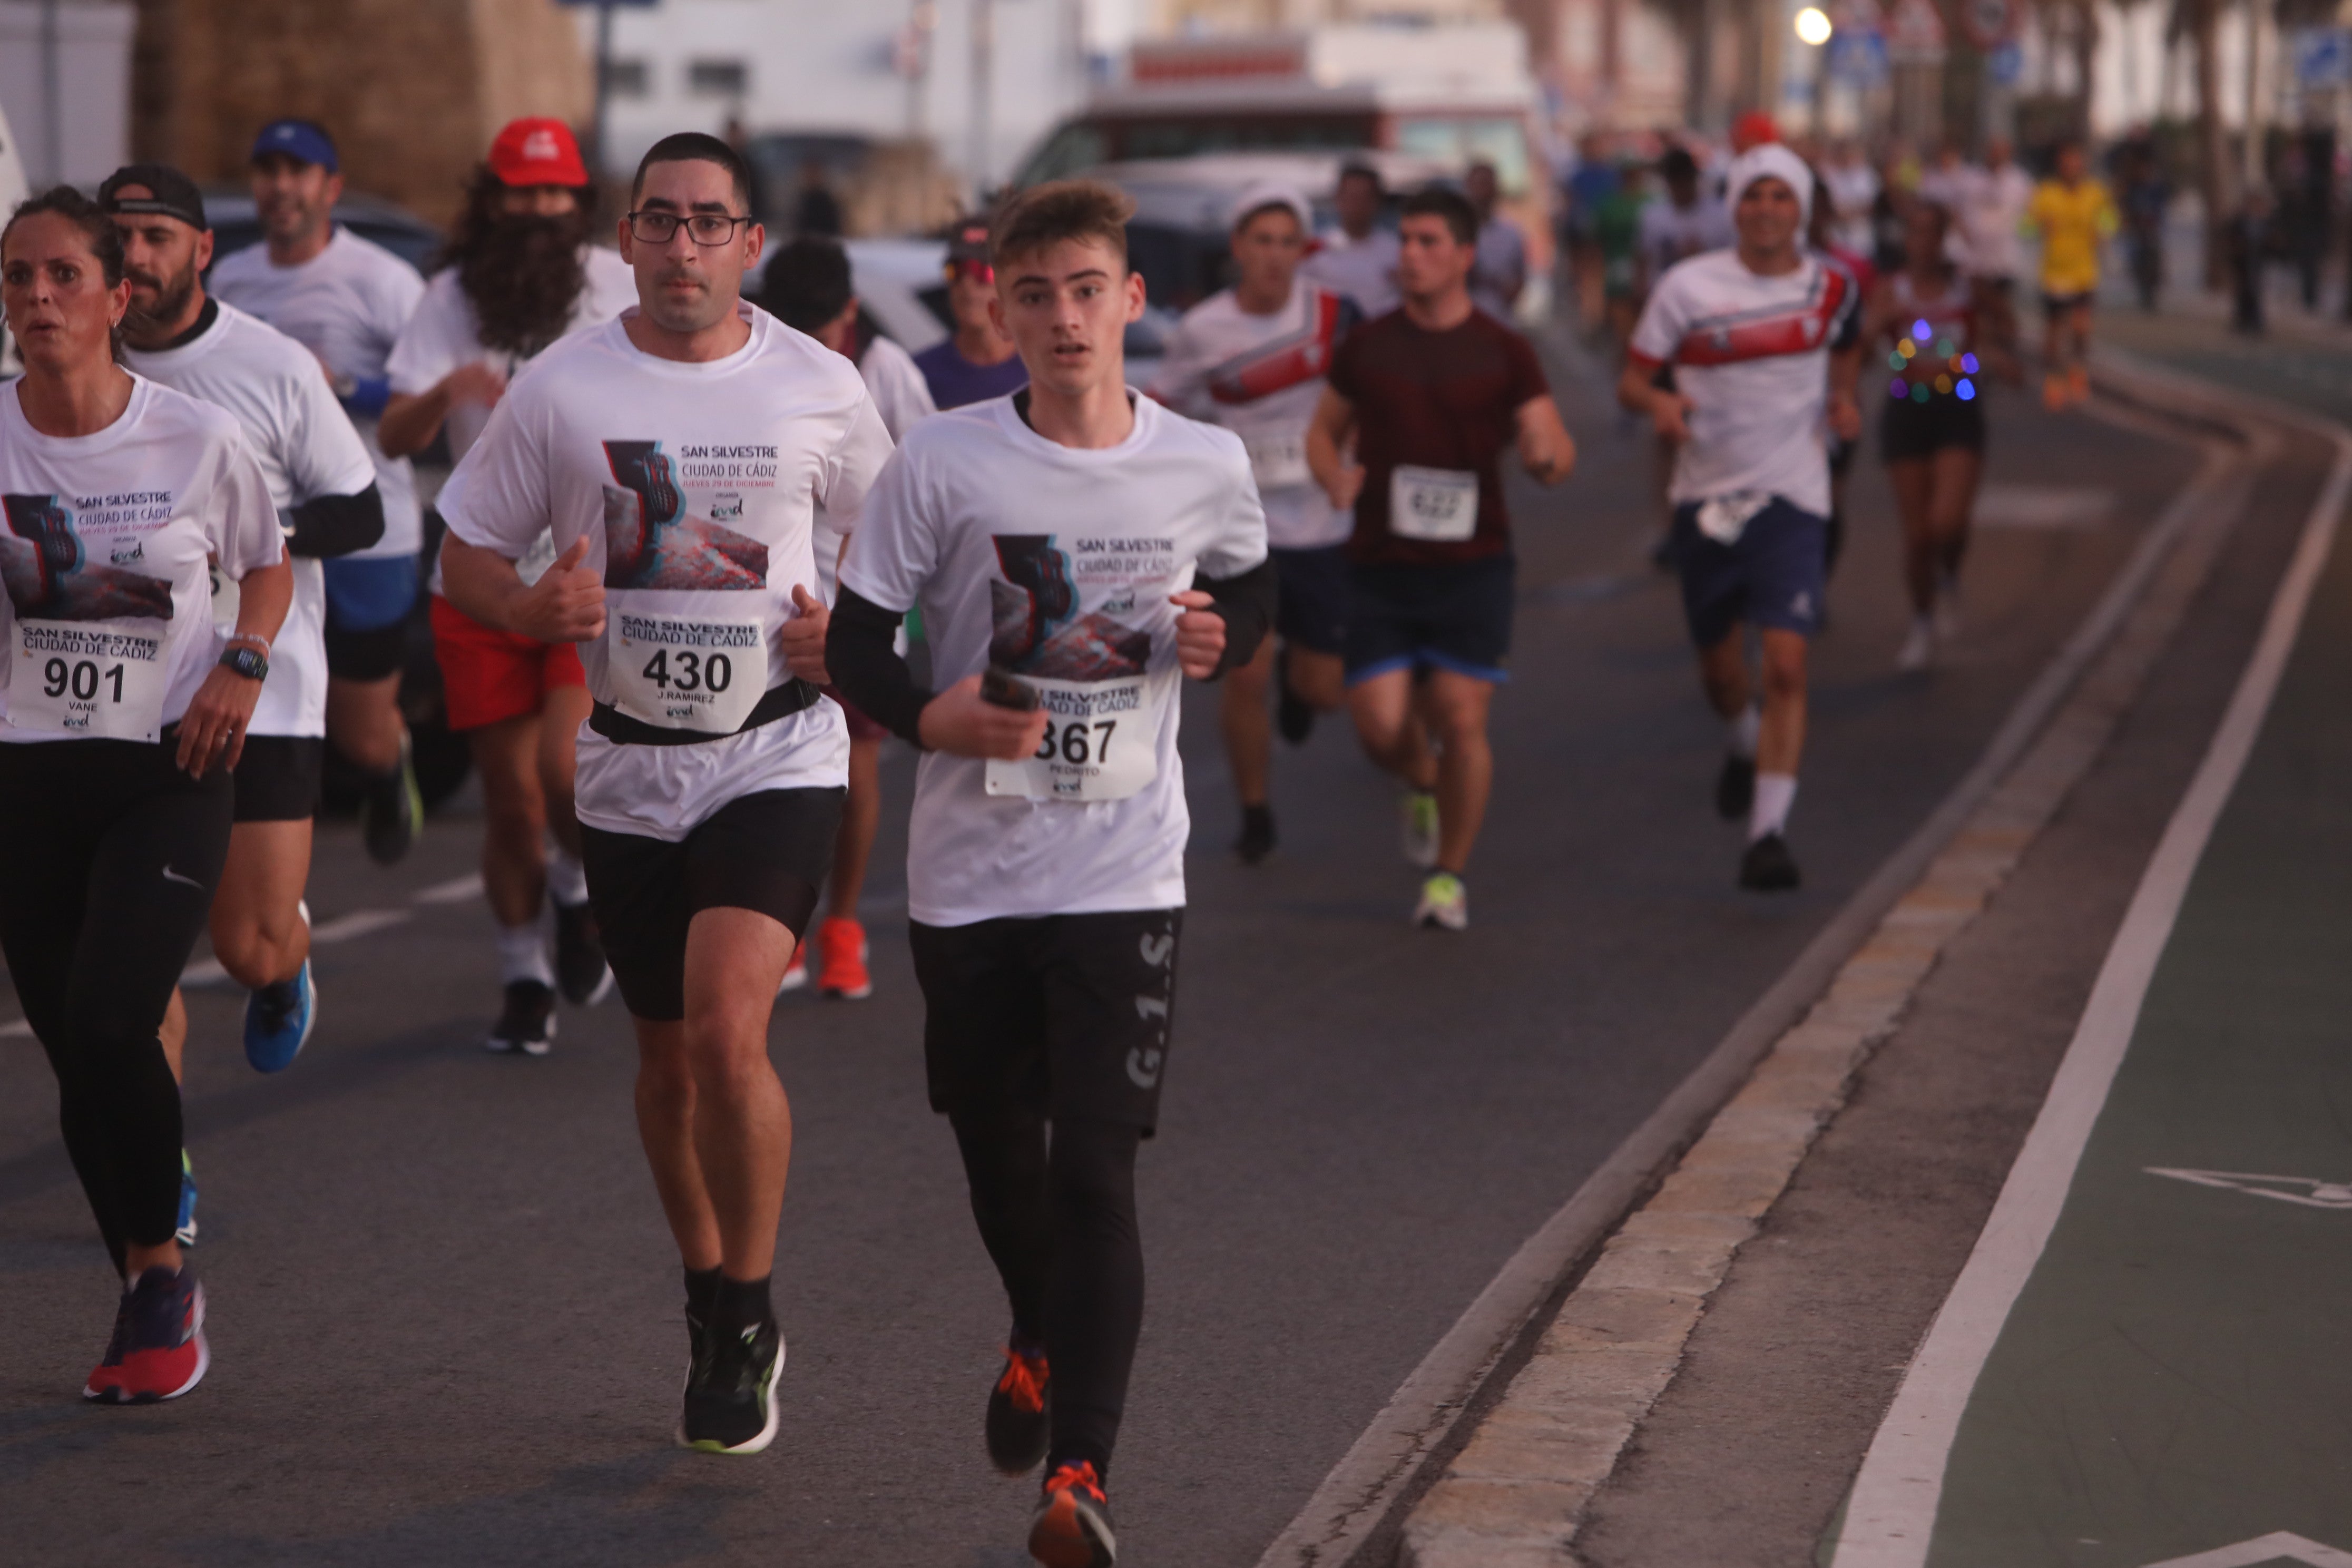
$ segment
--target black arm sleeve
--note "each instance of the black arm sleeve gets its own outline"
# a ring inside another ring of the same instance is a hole
[[[1196,577],[1193,586],[1209,594],[1214,602],[1211,608],[1227,622],[1227,638],[1217,673],[1247,664],[1255,656],[1261,641],[1272,629],[1276,605],[1276,580],[1274,562],[1270,556],[1247,571],[1229,578]]]
[[[379,488],[373,483],[357,494],[320,496],[291,508],[293,528],[287,548],[296,556],[333,558],[372,546],[383,537],[385,522]]]
[[[886,609],[843,585],[831,614],[825,650],[826,667],[836,688],[865,713],[919,749],[919,716],[934,694],[917,684],[905,659],[895,650],[895,637],[904,615]]]

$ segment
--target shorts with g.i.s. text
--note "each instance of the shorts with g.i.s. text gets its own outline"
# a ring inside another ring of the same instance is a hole
[[[1514,609],[1515,562],[1507,554],[1439,564],[1351,563],[1344,679],[1351,686],[1393,670],[1443,669],[1496,684],[1506,682]]]
[[[308,820],[315,815],[320,797],[325,742],[322,736],[247,735],[234,773],[234,821],[237,823]]]
[[[779,921],[797,939],[806,931],[823,879],[829,869],[845,791],[839,787],[806,787],[757,792],[729,802],[676,842],[582,826],[582,856],[592,906],[612,971],[629,1013],[650,1022],[677,1021],[684,1017],[683,973],[688,930],[695,914],[710,908],[746,908]]]
[[[477,729],[540,712],[549,691],[559,687],[584,687],[586,679],[574,644],[544,642],[480,624],[436,594],[429,606],[436,658],[442,671],[448,727],[457,732]]]
[[[910,949],[926,1005],[925,1049],[930,1105],[940,1113],[1009,1103],[1048,1119],[1087,1117],[1153,1131],[1171,1037],[1177,952],[1184,910],[1179,908],[993,919],[954,927],[910,923]]]
[[[1697,502],[1685,502],[1675,508],[1673,542],[1689,630],[1697,647],[1714,647],[1743,622],[1811,636],[1819,629],[1827,564],[1828,521],[1776,496],[1747,522],[1737,539],[1729,545],[1703,532],[1696,524]]]
[[[1349,571],[1343,544],[1318,548],[1272,548],[1269,552],[1275,565],[1277,594],[1276,632],[1285,642],[1310,651],[1338,657],[1344,654],[1349,597]]]

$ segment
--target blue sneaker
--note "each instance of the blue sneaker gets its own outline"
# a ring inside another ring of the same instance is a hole
[[[244,1043],[248,1061],[255,1069],[268,1074],[281,1071],[292,1063],[309,1039],[315,1023],[315,994],[310,960],[306,960],[295,977],[257,989],[249,995],[244,1028]]]
[[[182,1247],[193,1247],[197,1242],[198,1227],[194,1214],[198,1194],[198,1188],[193,1178],[192,1166],[187,1152],[183,1149],[183,1173],[174,1238]]]

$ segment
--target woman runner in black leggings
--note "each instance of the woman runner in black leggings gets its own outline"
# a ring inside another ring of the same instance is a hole
[[[7,672],[0,705],[0,954],[58,1081],[62,1137],[125,1288],[108,1352],[83,1391],[92,1400],[139,1404],[184,1394],[205,1373],[204,1300],[173,1237],[181,1175],[182,1104],[157,1034],[173,987],[204,924],[229,844],[231,776],[293,585],[265,478],[232,416],[126,373],[114,355],[130,294],[112,218],[69,186],[23,202],[0,230],[0,306],[24,355],[26,375],[0,391],[1,623]],[[209,563],[240,584],[238,623],[224,647],[212,630]]]

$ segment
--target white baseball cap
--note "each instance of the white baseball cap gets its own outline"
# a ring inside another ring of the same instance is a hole
[[[1296,186],[1285,182],[1268,179],[1253,182],[1241,192],[1233,207],[1232,228],[1238,229],[1250,217],[1268,208],[1282,207],[1292,213],[1304,232],[1311,234],[1313,229],[1312,209],[1307,198]]]

